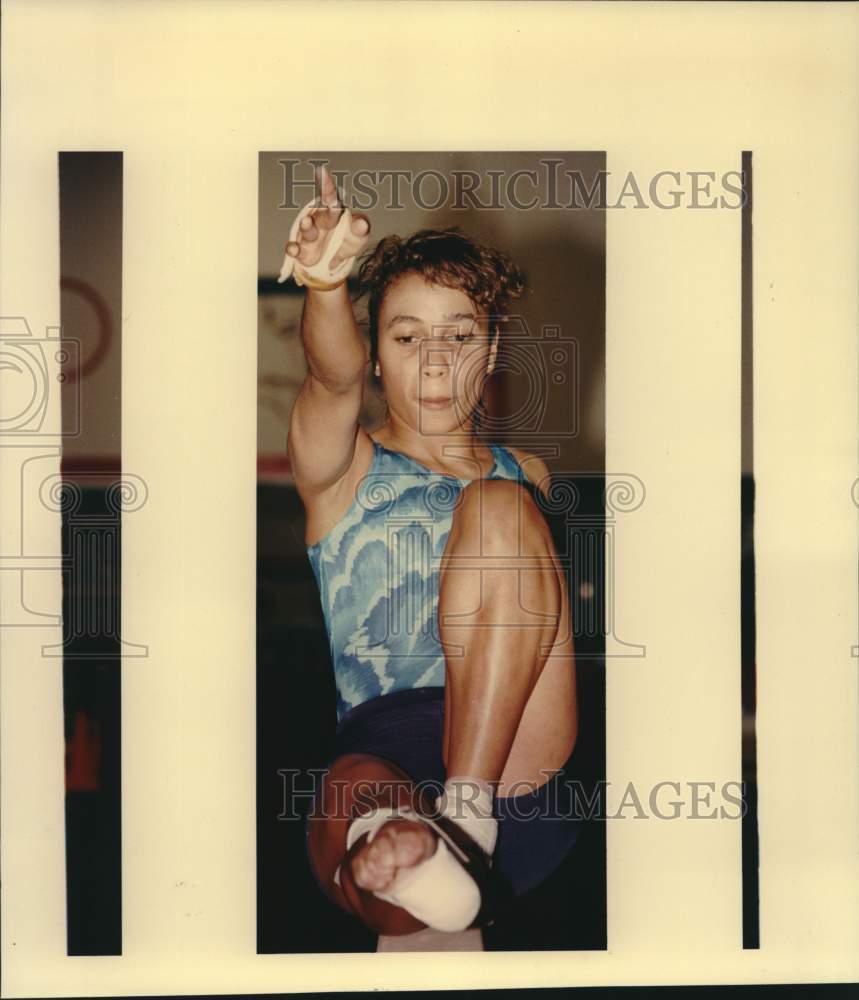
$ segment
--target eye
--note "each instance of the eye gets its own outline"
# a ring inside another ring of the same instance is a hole
[[[465,333],[458,333],[453,335],[452,338],[455,342],[459,343],[463,343],[474,338],[474,334],[470,332]]]
[[[400,335],[395,338],[396,342],[408,345],[413,343],[416,339],[414,335]]]

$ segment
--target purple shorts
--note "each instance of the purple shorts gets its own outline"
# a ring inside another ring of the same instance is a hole
[[[576,796],[576,749],[558,772],[536,789],[505,798],[495,797],[493,810],[498,822],[498,836],[492,868],[504,876],[517,896],[536,887],[552,874],[574,847],[584,823]],[[446,776],[442,756],[444,713],[444,687],[424,687],[381,696],[360,704],[345,714],[338,724],[334,754],[328,764],[347,753],[363,753],[381,757],[397,765],[417,783],[440,792]]]

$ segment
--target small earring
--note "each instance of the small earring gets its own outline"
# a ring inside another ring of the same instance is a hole
[[[379,363],[377,362],[375,366],[374,372],[376,377],[380,377],[381,376],[381,372]]]

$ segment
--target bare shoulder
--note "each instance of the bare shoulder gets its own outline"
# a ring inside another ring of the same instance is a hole
[[[543,495],[548,498],[551,481],[551,473],[545,460],[520,448],[508,447],[510,452],[518,462],[527,478],[538,487]]]
[[[346,513],[354,501],[359,484],[369,471],[373,460],[373,440],[360,425],[356,434],[355,447],[352,460],[346,471],[339,479],[324,490],[313,492],[299,491],[306,513],[306,529],[305,540],[308,545],[314,544],[330,532]]]

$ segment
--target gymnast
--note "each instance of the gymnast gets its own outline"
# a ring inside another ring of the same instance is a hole
[[[360,294],[368,297],[370,360],[345,283],[352,266],[369,241],[370,221],[345,207],[325,167],[316,173],[318,196],[294,219],[280,276],[306,286],[301,329],[308,371],[292,411],[287,443],[292,473],[306,512],[306,545],[320,593],[335,673],[338,720],[335,751],[308,820],[306,843],[313,873],[327,896],[381,935],[403,935],[429,927],[445,932],[486,925],[513,899],[547,879],[571,850],[581,828],[567,795],[578,725],[574,653],[566,581],[535,491],[548,495],[549,473],[544,461],[520,449],[482,443],[483,389],[496,364],[505,309],[524,291],[523,275],[505,253],[477,243],[454,228],[383,239],[359,266]],[[358,423],[368,363],[386,403],[386,421],[370,434]]]

